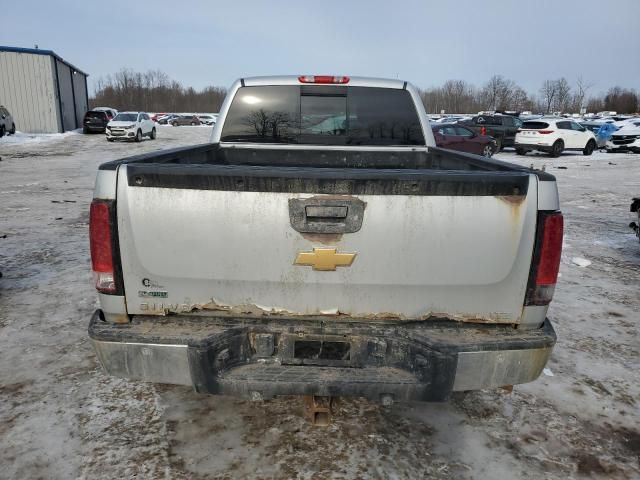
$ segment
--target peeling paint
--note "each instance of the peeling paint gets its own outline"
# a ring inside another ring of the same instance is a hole
[[[374,321],[383,323],[387,321],[401,322],[422,321],[432,321],[444,319],[466,323],[499,324],[512,323],[508,314],[499,312],[492,313],[485,315],[433,312],[429,312],[414,318],[410,318],[402,314],[391,312],[344,312],[335,307],[304,313],[294,311],[281,307],[252,304],[228,305],[213,299],[209,302],[204,304],[146,304],[145,313],[162,315],[203,312],[214,312],[220,316],[239,317],[276,317],[289,318],[294,317],[303,319],[331,318],[343,320],[366,321]]]

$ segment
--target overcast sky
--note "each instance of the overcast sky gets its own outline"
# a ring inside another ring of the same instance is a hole
[[[401,78],[421,87],[437,86],[448,79],[463,79],[479,86],[498,72],[536,94],[543,80],[565,76],[573,85],[579,75],[593,85],[590,94],[602,92],[614,84],[640,89],[640,0],[521,0],[359,1],[251,1],[224,2],[203,0],[147,1],[0,0],[0,45],[48,48],[91,75],[89,82],[125,67],[141,71],[159,68],[186,86],[229,85],[240,76],[279,74],[326,73]]]

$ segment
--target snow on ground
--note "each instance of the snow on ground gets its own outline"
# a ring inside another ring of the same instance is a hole
[[[640,478],[640,323],[640,245],[628,227],[630,197],[640,195],[640,155],[595,153],[590,157],[569,154],[557,159],[535,154],[519,157],[512,152],[500,153],[497,158],[542,168],[557,176],[566,225],[565,247],[559,284],[549,315],[559,335],[546,373],[533,383],[515,387],[512,393],[492,389],[457,396],[445,404],[400,403],[389,409],[360,400],[344,399],[330,428],[314,429],[303,419],[300,399],[282,398],[260,403],[196,394],[188,388],[137,383],[106,377],[98,367],[86,331],[91,312],[98,306],[91,281],[87,234],[88,210],[97,166],[104,161],[157,149],[207,142],[210,128],[160,128],[158,140],[139,143],[107,143],[103,135],[68,135],[56,142],[0,143],[0,283],[0,478],[295,478],[490,478],[495,479]],[[574,263],[573,258],[589,259],[587,268]]]
[[[47,142],[64,139],[72,135],[78,134],[82,133],[82,129],[75,130],[63,133],[47,134],[33,134],[20,132],[18,131],[12,135],[5,135],[0,138],[0,147],[7,145],[17,145],[37,143]],[[0,148],[0,156],[2,152]]]

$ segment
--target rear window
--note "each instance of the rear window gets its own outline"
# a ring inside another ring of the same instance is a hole
[[[549,123],[536,121],[527,121],[525,122],[524,122],[521,128],[524,129],[533,129],[537,130],[541,129],[545,129],[549,127]]]
[[[478,124],[479,125],[502,125],[502,119],[501,117],[493,116],[478,116],[473,119],[474,123]]]
[[[284,143],[331,145],[425,145],[424,138],[416,109],[408,91],[384,88],[364,87],[294,85],[290,86],[275,86],[243,87],[239,89],[232,103],[223,128],[221,141],[230,142]]]
[[[86,117],[89,118],[96,118],[105,119],[106,117],[106,113],[103,111],[90,111],[86,113]]]

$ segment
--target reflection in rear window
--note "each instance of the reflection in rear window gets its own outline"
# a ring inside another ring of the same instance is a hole
[[[522,129],[544,129],[549,127],[549,124],[544,122],[528,121],[523,123]]]
[[[478,116],[473,119],[474,123],[478,124],[479,125],[502,125],[502,118],[495,116]]]
[[[265,86],[240,88],[235,96],[224,124],[220,141],[233,142],[283,143],[330,145],[424,145],[425,143],[417,112],[409,92],[405,90],[383,88],[312,85],[294,86]]]

